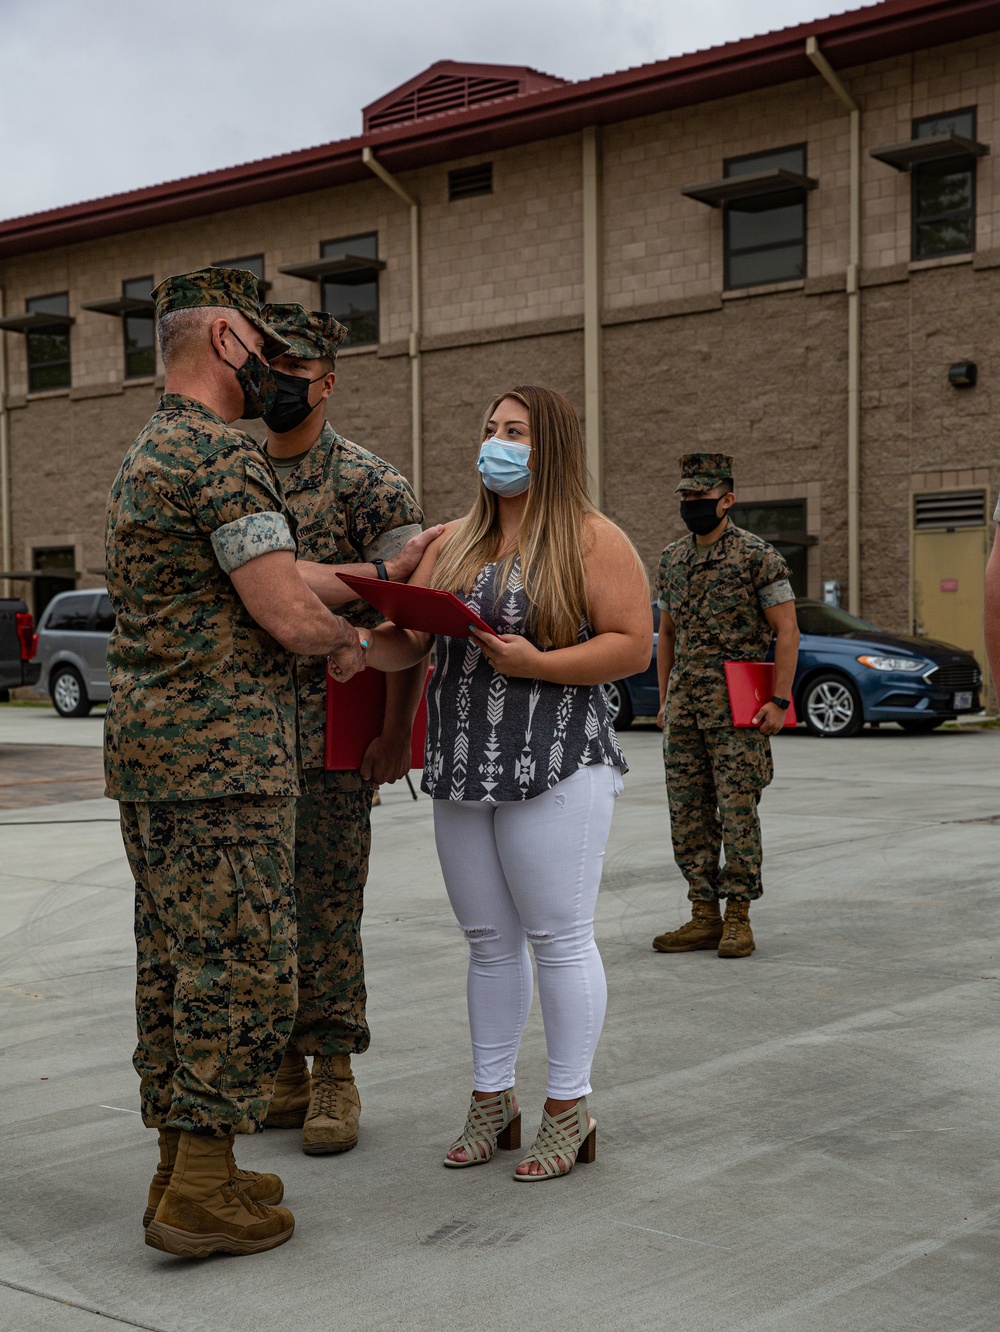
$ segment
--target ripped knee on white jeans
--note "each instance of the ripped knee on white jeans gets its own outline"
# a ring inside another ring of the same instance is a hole
[[[495,927],[489,926],[468,927],[459,925],[466,939],[470,944],[499,938],[499,932]]]
[[[528,940],[533,944],[550,942],[556,937],[552,931],[533,930],[526,930],[525,933]]]

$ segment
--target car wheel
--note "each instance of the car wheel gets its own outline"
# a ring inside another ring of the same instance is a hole
[[[902,721],[899,724],[904,731],[913,734],[928,734],[935,730],[943,724],[945,718],[932,718],[925,719]]]
[[[605,685],[605,691],[607,696],[609,721],[616,730],[625,730],[630,728],[634,719],[634,712],[628,691],[623,681],[618,681]]]
[[[844,738],[856,735],[864,725],[864,714],[860,696],[856,688],[845,676],[835,673],[828,673],[817,677],[810,682],[803,691],[801,713],[810,732],[815,735],[828,738]]]
[[[54,708],[63,717],[84,717],[91,711],[92,703],[87,694],[80,674],[71,665],[58,669],[51,682],[51,696]]]

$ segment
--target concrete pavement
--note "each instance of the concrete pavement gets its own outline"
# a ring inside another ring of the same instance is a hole
[[[610,1011],[594,1072],[598,1162],[531,1190],[511,1182],[514,1155],[465,1172],[442,1170],[439,1158],[462,1124],[469,1086],[463,950],[437,872],[427,801],[396,785],[377,811],[365,931],[374,1046],[356,1064],[364,1105],[360,1146],[342,1157],[305,1158],[292,1131],[240,1140],[240,1162],[281,1172],[298,1227],[290,1244],[256,1258],[179,1262],[143,1246],[140,1219],[155,1149],[135,1110],[131,886],[111,803],[98,799],[0,813],[0,1031],[4,1188],[0,1219],[0,1330],[10,1332],[87,1332],[131,1326],[162,1332],[255,1332],[259,1329],[675,1329],[679,1332],[966,1332],[995,1328],[1000,1201],[997,1029],[1000,1012],[1000,732],[908,736],[889,728],[837,743],[791,734],[775,742],[777,779],[764,798],[766,896],[753,915],[759,951],[746,962],[652,953],[650,937],[685,917],[684,889],[670,858],[657,733],[637,730],[622,737],[633,769],[616,813],[598,912],[598,936],[610,980]],[[537,1002],[524,1039],[517,1082],[530,1144],[544,1093],[544,1048]]]

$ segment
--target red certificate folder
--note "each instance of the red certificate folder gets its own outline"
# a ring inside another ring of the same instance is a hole
[[[386,696],[386,677],[384,673],[368,667],[345,682],[338,682],[327,672],[325,751],[325,769],[329,771],[357,771],[371,741],[381,734],[384,723]],[[427,723],[426,687],[414,720],[411,738],[411,768],[423,768]]]
[[[751,727],[755,716],[763,704],[769,702],[774,695],[774,664],[769,662],[740,662],[726,661],[724,665],[732,718],[735,727]],[[791,702],[785,716],[784,727],[789,728],[798,725],[793,702]]]
[[[480,617],[451,592],[363,576],[338,572],[339,579],[399,627],[439,635],[465,639],[469,637],[468,627],[471,623],[485,632],[498,636]]]

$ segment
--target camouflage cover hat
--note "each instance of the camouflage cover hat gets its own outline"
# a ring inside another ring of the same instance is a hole
[[[681,456],[679,462],[681,469],[681,481],[675,489],[675,493],[683,491],[709,492],[722,481],[733,477],[733,458],[729,455],[718,453],[693,453]]]
[[[288,344],[287,353],[305,360],[325,357],[335,363],[338,348],[347,336],[348,330],[331,315],[325,312],[307,310],[299,304],[289,303],[285,304],[268,304],[262,307],[261,314],[277,331]]]
[[[248,270],[216,267],[207,267],[196,271],[167,278],[157,286],[151,294],[155,302],[155,315],[157,320],[174,310],[204,307],[223,307],[235,309],[260,331],[264,338],[263,356],[269,361],[288,349],[288,345],[261,316],[257,277]]]

